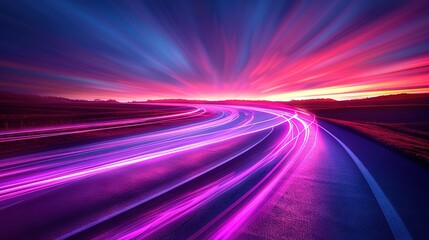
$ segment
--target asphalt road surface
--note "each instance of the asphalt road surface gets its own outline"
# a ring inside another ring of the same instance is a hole
[[[200,116],[197,120],[183,121],[150,131],[136,132],[125,136],[48,150],[2,159],[0,163],[0,234],[2,239],[61,239],[65,238],[86,239],[286,239],[427,239],[429,235],[428,221],[429,217],[429,171],[392,150],[352,132],[326,122],[318,121],[313,115],[301,110],[277,105],[267,106],[208,105],[187,105],[186,111],[158,117],[119,120],[95,123],[4,132],[0,133],[1,143],[69,135],[149,124],[194,116]]]

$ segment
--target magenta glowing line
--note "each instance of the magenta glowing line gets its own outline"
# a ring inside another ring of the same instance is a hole
[[[101,224],[123,213],[165,194],[180,188],[232,162],[251,151],[270,138],[270,145],[258,155],[252,156],[252,164],[244,162],[240,169],[222,175],[203,186],[198,187],[162,203],[149,211],[130,219],[125,223],[93,236],[95,238],[113,237],[117,239],[127,239],[137,237],[148,238],[222,197],[231,190],[236,188],[263,169],[267,169],[266,173],[250,188],[197,232],[191,236],[195,238],[206,237],[217,239],[225,239],[236,235],[271,196],[275,189],[281,185],[281,180],[303,161],[298,161],[304,150],[314,145],[310,139],[317,131],[315,116],[299,109],[283,107],[270,107],[223,105],[206,104],[208,105],[188,105],[193,111],[163,116],[157,120],[172,119],[189,115],[200,115],[199,120],[190,121],[179,126],[172,125],[149,133],[140,133],[126,137],[12,158],[2,161],[0,173],[0,212],[14,207],[19,204],[58,189],[67,188],[68,184],[78,184],[90,178],[108,176],[124,169],[147,166],[157,171],[174,171],[177,177],[172,178],[167,175],[160,175],[159,178],[165,178],[165,184],[145,193],[139,197],[128,200],[115,207],[109,207],[100,215],[94,215],[57,236],[63,238],[79,234],[97,224]],[[178,170],[162,167],[169,162],[174,163],[182,156],[204,151],[210,147],[229,149],[234,144],[244,145],[230,149],[231,153],[209,161],[203,159],[189,160],[194,162],[191,166],[200,166],[192,171],[181,167],[183,163],[175,165]],[[127,120],[108,123],[109,127],[127,127]],[[55,134],[68,133],[74,129],[70,127],[55,130]],[[149,181],[158,178],[156,174],[143,177]],[[27,136],[36,137],[45,137],[36,134],[30,129]],[[93,123],[92,128],[104,128],[103,123]],[[25,130],[20,135],[25,138]],[[213,113],[205,116],[206,112]]]

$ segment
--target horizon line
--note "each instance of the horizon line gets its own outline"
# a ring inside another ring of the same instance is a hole
[[[96,98],[92,99],[84,99],[72,98],[60,96],[48,95],[28,94],[24,93],[8,92],[0,92],[0,93],[7,94],[28,96],[46,98],[56,98],[73,101],[101,102],[106,102],[129,103],[139,103],[161,101],[200,101],[211,102],[234,101],[241,101],[276,102],[282,102],[303,101],[326,100],[336,101],[338,102],[358,100],[362,100],[380,97],[392,96],[407,95],[424,95],[429,93],[399,93],[385,94],[365,97],[359,98],[343,99],[327,98],[319,97],[321,98],[311,98],[299,99],[279,100],[257,99],[242,99],[238,98],[234,99],[215,99],[217,100],[209,99],[198,99],[176,98],[161,98],[141,100],[135,100],[121,101],[113,98],[105,99]]]

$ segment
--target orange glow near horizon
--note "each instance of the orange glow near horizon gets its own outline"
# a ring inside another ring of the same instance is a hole
[[[19,93],[65,97],[75,99],[114,99],[120,101],[138,101],[150,99],[195,99],[214,100],[237,99],[285,101],[293,99],[329,98],[340,100],[362,98],[388,94],[429,93],[429,8],[423,4],[391,4],[387,1],[383,7],[377,4],[346,1],[312,4],[263,1],[258,5],[250,4],[245,7],[240,2],[228,4],[216,3],[197,11],[191,3],[183,10],[181,5],[166,11],[144,5],[136,9],[132,5],[123,4],[121,12],[104,5],[105,11],[72,2],[68,8],[56,2],[47,4],[53,6],[22,6],[22,12],[4,21],[2,57],[0,61],[0,90]],[[32,11],[36,8],[62,10],[58,12],[44,10]],[[44,23],[54,21],[58,23],[45,28]]]

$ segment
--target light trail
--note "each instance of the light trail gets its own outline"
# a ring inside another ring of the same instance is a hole
[[[205,113],[204,109],[198,108],[197,108],[184,112],[175,114],[171,114],[163,116],[149,117],[133,119],[117,120],[100,122],[90,123],[75,124],[71,126],[63,126],[45,127],[33,129],[15,130],[5,131],[0,133],[0,142],[9,142],[18,141],[41,138],[75,134],[116,129],[127,127],[134,127],[146,125],[155,121],[159,123],[165,121],[178,120],[176,119],[185,118],[191,116],[198,116]]]
[[[16,220],[15,224],[0,225],[0,231],[4,236],[15,237],[21,234],[18,229],[38,228],[38,237],[46,238],[88,237],[98,239],[160,238],[169,233],[173,235],[180,230],[182,238],[201,239],[228,239],[236,237],[275,197],[280,188],[284,189],[285,184],[305,162],[316,146],[318,127],[315,116],[299,109],[275,105],[270,107],[204,104],[206,105],[186,105],[186,110],[157,117],[151,117],[38,129],[1,132],[2,141],[17,141],[82,133],[86,131],[101,131],[108,129],[125,128],[136,125],[147,124],[149,128],[155,124],[164,121],[185,120],[149,131],[135,132],[130,135],[89,143],[82,144],[4,159],[0,163],[0,214]],[[45,204],[50,205],[48,210],[40,212]],[[184,106],[184,104],[163,104],[170,106]],[[34,219],[41,219],[36,225]],[[32,219],[28,215],[36,214]]]

